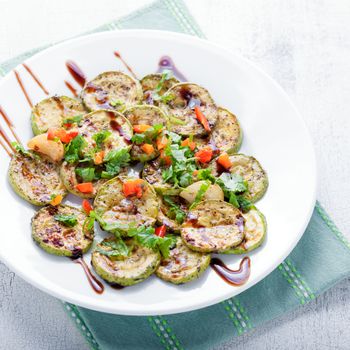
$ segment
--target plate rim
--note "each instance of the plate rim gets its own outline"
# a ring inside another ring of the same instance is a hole
[[[29,63],[39,57],[66,45],[71,45],[80,41],[102,37],[125,36],[131,35],[148,36],[172,37],[174,39],[189,41],[193,41],[194,44],[199,43],[210,49],[216,49],[243,62],[249,67],[256,71],[266,79],[282,94],[302,126],[308,140],[310,147],[309,151],[311,163],[310,168],[312,171],[311,177],[313,186],[312,191],[312,195],[309,200],[308,210],[303,224],[295,236],[292,244],[280,254],[268,268],[255,279],[253,284],[248,282],[238,289],[232,289],[232,293],[227,293],[223,296],[221,295],[206,301],[197,302],[194,307],[190,306],[172,307],[163,307],[160,303],[156,313],[149,308],[141,310],[136,309],[130,310],[120,308],[110,307],[104,303],[89,303],[90,297],[79,301],[77,292],[72,292],[68,295],[47,286],[42,283],[37,283],[34,277],[29,276],[3,255],[0,248],[0,259],[7,267],[27,282],[40,290],[61,300],[86,308],[97,311],[118,315],[145,316],[174,314],[192,311],[211,306],[229,298],[236,296],[254,286],[276,269],[281,262],[290,254],[300,240],[304,233],[306,228],[310,221],[316,202],[317,178],[317,164],[314,146],[311,135],[308,129],[305,121],[297,108],[287,93],[277,82],[255,63],[230,49],[224,47],[209,40],[182,33],[175,32],[164,30],[142,29],[122,29],[88,34],[61,41],[50,46],[24,60],[6,74],[0,80],[0,84],[9,79],[14,70],[19,68],[24,63]]]

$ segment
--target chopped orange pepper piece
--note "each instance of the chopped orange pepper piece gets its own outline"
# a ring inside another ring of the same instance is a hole
[[[55,197],[51,200],[50,204],[53,206],[56,206],[60,204],[62,202],[63,196],[59,194],[60,195],[53,196]]]
[[[143,124],[138,124],[140,125],[135,125],[133,126],[133,130],[137,133],[142,133],[146,131],[151,128],[151,125]]]
[[[104,151],[101,151],[97,152],[94,156],[94,163],[97,165],[99,165],[103,163],[105,153]]]
[[[134,195],[136,195],[138,199],[142,197],[142,186],[144,182],[142,179],[137,179],[133,180],[128,180],[123,183],[123,193],[126,197]]]
[[[203,126],[206,131],[210,132],[211,130],[207,119],[201,111],[199,106],[195,106],[195,111],[196,117],[198,120]]]
[[[157,149],[160,150],[164,149],[167,145],[168,143],[168,139],[167,137],[163,135],[164,136],[159,136],[157,139],[156,143],[157,145]]]
[[[82,207],[84,211],[88,216],[93,209],[90,203],[87,199],[84,199],[82,202]]]
[[[228,169],[232,166],[232,162],[231,162],[229,157],[227,153],[223,153],[218,157],[217,162],[219,164],[226,169]]]
[[[202,149],[195,153],[195,157],[197,158],[199,162],[203,163],[207,163],[211,160],[213,155],[213,151],[211,147],[208,146],[203,148]]]
[[[86,182],[88,183],[81,183],[76,185],[75,188],[82,193],[92,193],[94,191],[93,184],[90,182]]]
[[[195,149],[196,145],[196,143],[192,141],[191,142],[189,138],[187,138],[181,142],[181,146],[184,147],[186,146],[190,148],[190,150],[194,151],[193,150]]]
[[[162,150],[160,155],[160,159],[163,160],[161,161],[167,165],[171,165],[172,164],[172,160],[170,156],[165,155],[164,150]]]
[[[64,129],[49,129],[47,135],[47,139],[50,140],[54,140],[55,138],[59,138],[61,142],[66,143],[68,143],[74,138],[78,135],[78,131],[74,131],[68,132]]]
[[[151,144],[143,144],[141,147],[142,151],[148,155],[152,154],[154,151],[154,146]]]

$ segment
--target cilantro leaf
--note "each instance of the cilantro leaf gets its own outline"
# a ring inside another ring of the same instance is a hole
[[[249,200],[243,196],[238,194],[237,199],[239,206],[239,208],[244,212],[248,212],[253,207],[253,203]]]
[[[73,163],[78,162],[80,158],[83,158],[83,154],[82,152],[85,147],[87,143],[83,137],[84,136],[78,135],[68,143],[65,147],[65,160],[69,163]]]
[[[106,171],[102,171],[101,177],[104,178],[111,178],[119,174],[120,170],[124,167],[128,165],[130,161],[130,155],[128,149],[124,148],[126,149],[114,150],[110,151],[104,158],[105,166]]]
[[[68,124],[79,124],[81,121],[83,117],[83,115],[79,115],[75,116],[69,117],[63,120],[63,125]]]
[[[24,148],[20,143],[16,142],[11,142],[12,147],[15,149],[17,153],[20,153],[24,155],[25,156],[33,158],[35,155]]]
[[[59,222],[66,226],[70,227],[74,227],[77,223],[77,218],[75,215],[67,214],[58,214],[54,216],[54,219]]]
[[[226,173],[222,173],[217,180],[217,183],[225,190],[236,193],[241,193],[246,191],[247,189],[247,185],[242,176],[241,176],[237,174]]]
[[[121,238],[116,238],[115,240],[111,241],[103,241],[96,247],[96,251],[103,255],[110,257],[127,257],[130,253],[130,252],[129,248]]]
[[[210,169],[208,168],[206,169],[202,169],[198,170],[197,176],[199,180],[208,180],[212,183],[215,183],[216,181],[216,180],[215,176],[213,176]]]
[[[195,197],[195,199],[189,208],[190,209],[191,209],[197,205],[202,199],[206,192],[209,188],[211,184],[209,181],[205,181],[200,187]]]
[[[103,130],[96,133],[92,136],[92,138],[96,143],[96,147],[97,149],[101,149],[103,145],[103,144],[106,140],[112,133],[110,131],[106,130]]]
[[[124,106],[124,102],[122,100],[118,99],[116,100],[112,100],[114,101],[109,102],[110,105],[114,107]]]
[[[95,168],[91,167],[85,168],[81,168],[77,167],[75,170],[76,175],[78,175],[83,181],[84,182],[91,182],[94,180],[98,179],[97,173],[96,175],[95,172]]]
[[[131,140],[138,145],[144,143],[150,143],[158,137],[160,132],[163,128],[163,125],[161,124],[156,124],[152,126],[144,132],[142,133],[135,133],[132,138]]]
[[[177,223],[181,224],[184,222],[186,215],[186,213],[172,200],[170,196],[164,196],[163,199],[166,204],[170,207],[169,212],[169,214],[172,216],[170,217],[175,219]]]

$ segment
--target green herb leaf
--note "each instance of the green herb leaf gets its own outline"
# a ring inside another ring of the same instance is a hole
[[[69,117],[63,120],[63,125],[66,124],[79,124],[81,121],[83,117],[83,115],[79,115],[75,116]]]
[[[91,182],[96,179],[98,179],[98,178],[95,173],[95,168],[91,167],[87,168],[81,168],[77,167],[75,170],[76,175],[78,175],[83,181],[81,182]]]
[[[124,104],[125,103],[121,100],[119,99],[115,100],[112,101],[108,103],[110,104],[110,105],[114,107],[123,106]]]
[[[222,173],[217,180],[217,183],[225,190],[236,193],[241,193],[246,191],[247,189],[247,185],[242,176],[241,176],[237,174],[226,173]]]
[[[249,200],[243,196],[238,194],[237,199],[239,206],[239,208],[244,212],[248,212],[253,207],[253,203]]]
[[[206,192],[209,188],[211,184],[209,181],[205,181],[200,187],[195,197],[195,199],[189,208],[190,209],[191,209],[197,205],[202,199]]]
[[[170,196],[164,196],[163,199],[166,204],[170,207],[169,210],[170,218],[175,219],[177,223],[182,224],[184,221],[186,217],[186,213],[172,200]]]
[[[54,219],[59,222],[66,226],[70,227],[74,227],[77,223],[77,218],[75,215],[67,214],[58,214],[54,216]]]
[[[111,132],[107,130],[103,130],[103,131],[98,132],[93,135],[92,138],[96,143],[96,147],[99,151],[102,148],[103,144],[106,140],[112,133]]]
[[[144,143],[150,143],[158,137],[160,132],[163,128],[163,125],[161,124],[156,124],[144,132],[142,133],[135,133],[132,138],[131,140],[138,145]]]
[[[208,168],[206,169],[202,169],[198,170],[197,176],[199,180],[208,180],[212,183],[214,184],[216,181],[216,180],[215,176],[213,176],[210,169]]]
[[[16,151],[17,152],[23,154],[25,156],[33,158],[35,155],[24,148],[22,145],[17,142],[11,142],[11,144]]]
[[[86,147],[87,143],[83,137],[84,136],[78,135],[68,143],[65,147],[65,160],[69,163],[73,163],[78,162],[80,158],[83,158],[83,149]]]
[[[126,149],[114,150],[110,151],[105,157],[104,160],[105,164],[105,168],[106,170],[102,172],[101,177],[104,178],[111,178],[119,174],[121,168],[125,167],[129,165],[130,159],[130,155],[128,149],[124,148]]]
[[[130,251],[128,247],[125,243],[121,238],[116,238],[115,240],[111,241],[103,241],[96,247],[96,251],[103,255],[110,257],[118,257],[122,256],[123,257],[127,257],[130,253]]]

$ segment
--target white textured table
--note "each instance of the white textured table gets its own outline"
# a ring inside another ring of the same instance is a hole
[[[187,0],[187,4],[209,39],[232,49],[255,62],[279,82],[284,88],[303,114],[313,138],[317,155],[319,176],[318,197],[331,215],[338,226],[349,239],[350,214],[350,163],[349,158],[350,150],[350,4],[348,0],[279,1],[233,0],[214,0]],[[17,0],[0,0],[0,61],[31,48],[78,34],[129,12],[150,1],[103,0],[97,1],[75,0],[48,1],[42,0],[21,1]],[[83,350],[89,348],[55,299],[32,287],[0,264],[0,349],[14,350],[27,349],[58,349]],[[350,349],[350,338],[349,326],[350,316],[350,279],[341,283],[308,305],[218,348],[223,349]]]

